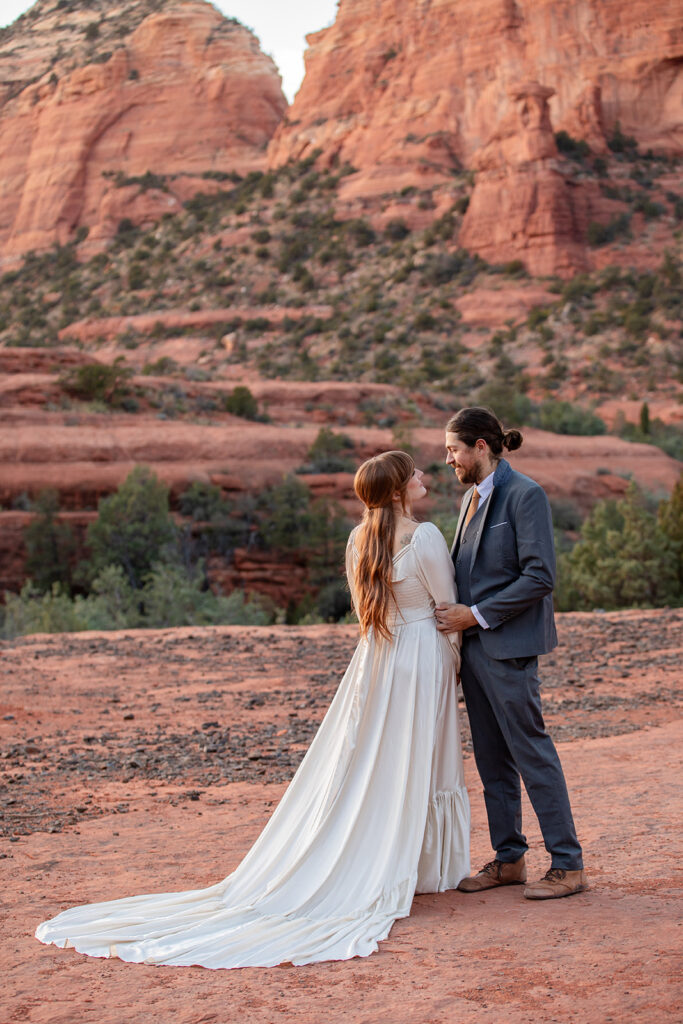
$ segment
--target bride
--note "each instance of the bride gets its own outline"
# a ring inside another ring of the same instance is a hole
[[[332,703],[306,755],[266,827],[236,870],[224,880],[206,889],[136,896],[69,909],[37,927],[37,939],[91,955],[141,963],[229,968],[338,960],[372,954],[397,919],[409,914],[414,893],[453,889],[469,871],[469,803],[464,785],[456,696],[459,638],[438,633],[433,611],[435,604],[456,601],[453,567],[445,540],[435,525],[413,520],[412,505],[427,492],[408,454],[391,450],[362,463],[355,477],[355,491],[366,507],[361,524],[352,531],[347,545],[346,568],[353,604],[360,623],[361,638]]]

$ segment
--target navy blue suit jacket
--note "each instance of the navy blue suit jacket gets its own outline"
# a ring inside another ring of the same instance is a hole
[[[527,657],[549,652],[557,645],[552,596],[555,579],[555,553],[551,511],[547,496],[538,483],[513,469],[505,459],[500,459],[493,478],[493,489],[482,511],[470,528],[478,527],[473,541],[469,570],[471,598],[490,628],[479,628],[482,645],[488,655],[496,659]],[[472,494],[471,488],[463,497],[458,524],[451,552],[454,562],[457,555],[464,519]]]

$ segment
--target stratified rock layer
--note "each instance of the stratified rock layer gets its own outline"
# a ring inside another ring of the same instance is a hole
[[[644,148],[678,153],[683,143],[681,120],[683,28],[673,4],[609,0],[425,0],[341,0],[334,26],[308,36],[305,81],[269,149],[270,161],[277,165],[321,147],[328,160],[348,161],[362,172],[365,193],[386,191],[388,183],[429,181],[463,164],[468,166],[510,110],[509,86],[520,81],[537,81],[556,91],[549,107],[554,127],[586,139],[598,150],[617,123]]]
[[[234,171],[244,173],[264,166],[266,146],[287,107],[276,67],[261,51],[254,34],[204,1],[113,4],[101,1],[74,9],[44,0],[5,33],[13,33],[0,60],[0,222],[0,244],[4,258],[71,240],[77,227],[90,228],[89,243],[111,238],[123,217],[148,223],[179,208],[188,191],[188,177]],[[172,181],[124,182],[149,173],[180,178],[177,184]]]

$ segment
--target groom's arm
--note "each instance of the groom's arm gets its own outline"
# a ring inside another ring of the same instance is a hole
[[[490,597],[477,601],[477,610],[493,630],[522,612],[552,592],[555,582],[555,554],[551,511],[547,497],[541,487],[536,486],[522,492],[514,512],[514,525],[519,566],[519,576],[505,587]]]

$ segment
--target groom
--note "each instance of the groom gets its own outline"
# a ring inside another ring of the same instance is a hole
[[[490,410],[472,406],[453,415],[446,427],[447,464],[452,466],[460,483],[473,485],[464,496],[452,550],[460,603],[436,606],[437,627],[443,632],[463,631],[461,679],[471,727],[475,758],[483,784],[491,841],[496,857],[475,876],[462,880],[458,888],[466,893],[526,882],[525,853],[528,847],[522,831],[520,775],[539,821],[552,866],[540,881],[525,886],[524,896],[533,900],[568,896],[588,888],[561,764],[543,723],[537,671],[538,657],[557,645],[552,598],[556,570],[550,505],[540,485],[514,470],[502,456],[503,448],[513,451],[522,445],[522,435],[514,429],[506,432]]]

